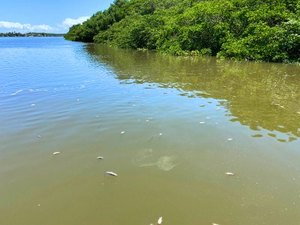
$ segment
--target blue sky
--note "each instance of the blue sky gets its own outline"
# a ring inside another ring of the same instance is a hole
[[[22,32],[47,32],[62,33],[67,31],[70,26],[83,21],[98,11],[103,10],[109,7],[113,0],[0,0],[0,32],[7,32],[11,31]]]

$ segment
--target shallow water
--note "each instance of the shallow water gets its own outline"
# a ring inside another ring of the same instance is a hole
[[[165,56],[149,52],[123,50],[97,45],[69,42],[59,38],[0,38],[0,225],[91,225],[95,224],[112,225],[156,224],[159,217],[163,216],[163,224],[182,225],[210,224],[231,225],[275,225],[298,224],[300,217],[300,67],[293,65],[222,61],[211,58],[188,58]],[[107,176],[104,171],[114,171],[119,177]],[[236,176],[227,176],[225,172],[232,172]],[[52,152],[61,152],[57,156]],[[104,156],[100,161],[97,156]]]

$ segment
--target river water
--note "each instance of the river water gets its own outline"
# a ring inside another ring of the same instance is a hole
[[[155,225],[159,217],[163,217],[163,224],[170,225],[276,225],[300,224],[300,67],[293,65],[224,61],[213,58],[198,58],[165,56],[150,52],[122,50],[99,45],[77,43],[66,41],[61,38],[0,38],[0,225],[7,225]],[[117,173],[117,177],[106,175],[106,171]]]

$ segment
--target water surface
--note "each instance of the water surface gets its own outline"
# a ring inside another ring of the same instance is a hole
[[[0,224],[9,225],[87,225],[100,224],[111,225],[156,224],[157,219],[162,215],[165,224],[180,225],[212,224],[229,225],[276,225],[297,224],[300,220],[300,67],[293,65],[222,61],[211,58],[191,58],[164,56],[150,52],[123,50],[98,45],[69,42],[59,38],[0,38]],[[120,176],[112,177],[105,175],[105,171],[114,171]],[[227,176],[225,172],[232,172],[236,176]],[[103,156],[104,160],[98,160],[97,156]]]

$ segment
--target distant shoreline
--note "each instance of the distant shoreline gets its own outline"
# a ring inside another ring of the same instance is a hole
[[[12,32],[9,32],[5,33],[0,33],[0,37],[62,37],[65,35],[63,34],[50,33],[36,32],[22,33]]]

